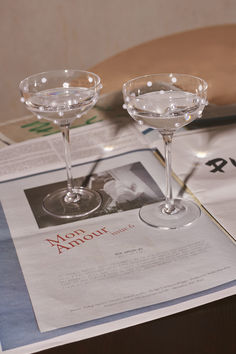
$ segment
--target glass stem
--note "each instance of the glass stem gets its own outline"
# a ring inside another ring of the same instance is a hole
[[[162,134],[165,150],[165,160],[166,168],[165,166],[166,182],[166,193],[165,206],[163,211],[168,214],[172,214],[175,210],[174,201],[172,193],[172,189],[171,172],[171,151],[172,143],[173,133],[168,133],[170,134]]]
[[[71,152],[70,147],[70,126],[71,125],[67,124],[60,127],[62,132],[64,147],[64,151],[66,167],[67,177],[67,193],[64,199],[66,203],[76,202],[80,199],[79,194],[75,192],[74,191],[74,182],[72,174]]]

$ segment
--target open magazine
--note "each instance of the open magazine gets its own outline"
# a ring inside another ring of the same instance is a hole
[[[0,253],[1,290],[4,294],[0,299],[0,339],[3,353],[29,353],[53,346],[82,339],[164,316],[235,293],[235,273],[236,269],[235,244],[203,209],[199,219],[189,227],[177,230],[158,230],[143,223],[139,218],[138,213],[141,206],[163,199],[164,183],[164,168],[138,130],[120,117],[112,122],[105,121],[72,130],[73,173],[79,184],[86,180],[87,185],[101,193],[103,202],[101,208],[87,218],[65,222],[46,214],[42,208],[42,198],[51,190],[66,183],[62,148],[58,143],[61,137],[57,135],[35,139],[0,150],[1,175],[0,192]],[[177,195],[182,187],[174,180],[174,191]],[[185,198],[192,198],[187,193]]]

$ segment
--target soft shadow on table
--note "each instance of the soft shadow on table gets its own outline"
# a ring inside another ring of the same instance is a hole
[[[183,197],[183,196],[187,189],[187,184],[189,180],[193,175],[196,171],[199,164],[200,163],[196,162],[191,169],[189,173],[188,173],[183,181],[183,184],[181,188],[178,193],[177,197],[179,198]]]
[[[90,181],[95,171],[102,160],[102,158],[100,158],[95,161],[94,162],[88,174],[85,176],[84,177],[80,185],[80,186],[84,188],[89,187]]]

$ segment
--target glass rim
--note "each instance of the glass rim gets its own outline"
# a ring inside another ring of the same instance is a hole
[[[159,73],[147,74],[139,76],[138,76],[127,81],[123,84],[123,91],[127,85],[137,80],[155,76],[156,77],[166,76],[173,77],[171,76],[187,77],[199,80],[200,81],[203,83],[203,92],[207,90],[208,88],[208,84],[205,80],[200,77],[194,75],[182,73],[177,73],[171,72],[169,73],[165,72],[163,73]]]
[[[38,76],[46,75],[50,73],[63,73],[75,72],[83,74],[89,74],[97,78],[97,82],[91,87],[95,88],[101,84],[101,80],[100,76],[99,76],[93,72],[87,71],[88,70],[72,69],[55,69],[57,70],[53,70],[45,71],[41,72],[27,76],[27,77],[20,81],[19,86],[20,90],[22,90],[22,87],[24,83],[28,80],[35,78]]]

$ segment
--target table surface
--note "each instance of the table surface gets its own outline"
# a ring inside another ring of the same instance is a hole
[[[190,74],[201,77],[207,81],[209,86],[208,93],[208,98],[210,103],[220,104],[229,104],[236,103],[236,86],[233,81],[236,76],[236,24],[220,26],[210,27],[180,33],[146,42],[140,45],[122,52],[106,60],[90,69],[101,76],[104,87],[103,93],[120,90],[122,89],[122,84],[129,79],[142,75],[154,73],[173,72]]]
[[[134,77],[150,73],[171,72],[177,72],[186,73],[202,77],[208,82],[209,88],[208,98],[210,103],[219,105],[236,103],[236,86],[233,80],[236,76],[236,25],[225,25],[194,30],[156,39],[120,53],[90,69],[101,76],[104,87],[103,93],[121,90],[123,82]],[[236,295],[170,316],[146,323],[96,337],[43,351],[48,354],[60,353],[107,354],[114,354],[118,353],[127,354],[133,353],[188,354],[236,354]]]

